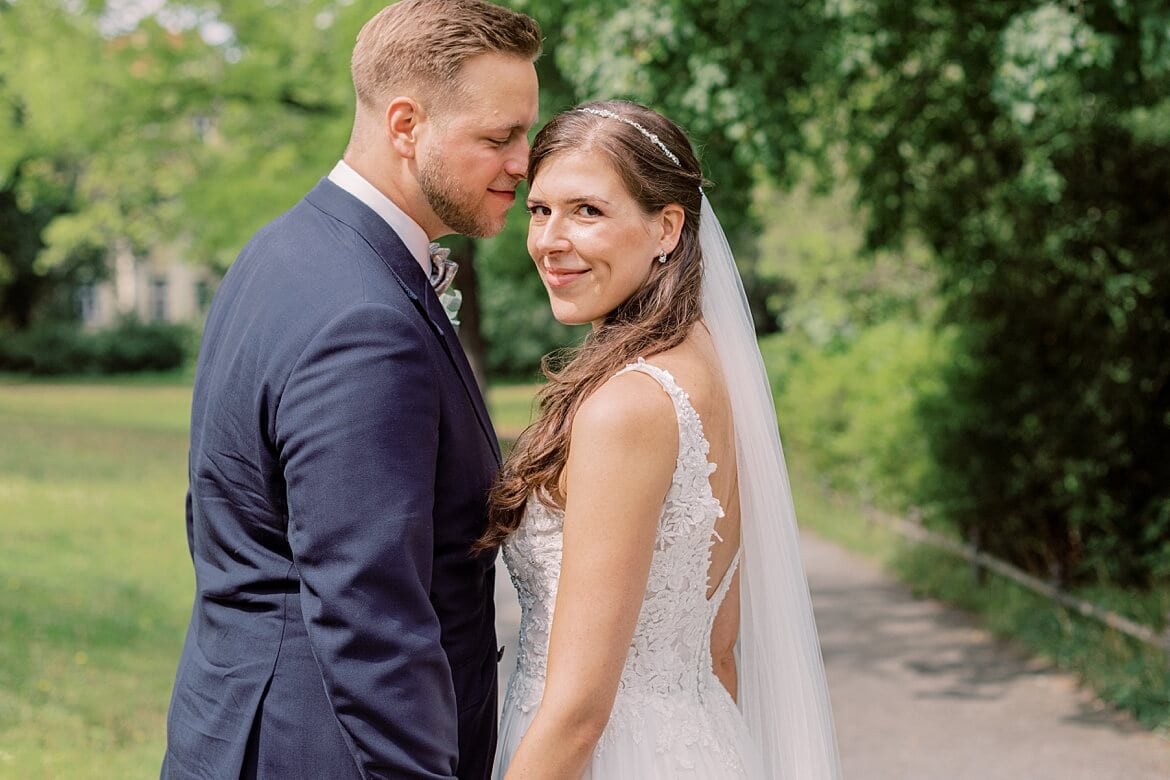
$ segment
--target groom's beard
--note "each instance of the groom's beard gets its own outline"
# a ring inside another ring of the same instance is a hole
[[[473,196],[461,187],[457,178],[449,172],[440,159],[434,157],[420,162],[418,170],[418,181],[420,189],[433,211],[446,226],[456,233],[475,238],[486,238],[499,233],[503,226],[502,219],[498,225],[489,214],[479,212],[476,207],[483,208],[482,200],[477,204]]]

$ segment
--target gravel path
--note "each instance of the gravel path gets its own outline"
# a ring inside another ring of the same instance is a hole
[[[845,777],[851,780],[981,780],[985,778],[1042,780],[1170,780],[1170,741],[1151,734],[1078,689],[1075,680],[980,630],[971,617],[932,601],[917,599],[873,563],[806,534],[802,543],[827,668]],[[506,649],[501,665],[501,690],[514,666],[519,609],[501,561],[497,589],[499,637]]]

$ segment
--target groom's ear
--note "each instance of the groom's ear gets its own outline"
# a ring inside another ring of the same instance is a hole
[[[415,158],[419,124],[425,119],[425,115],[417,102],[410,97],[396,97],[387,106],[385,117],[385,128],[389,142],[402,158],[411,159]]]

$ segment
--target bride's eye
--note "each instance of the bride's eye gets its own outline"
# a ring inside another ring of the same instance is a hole
[[[527,204],[526,209],[531,216],[548,216],[550,212],[547,206],[540,204]]]
[[[582,204],[580,207],[580,211],[584,217],[598,217],[604,214],[597,208],[589,204]]]

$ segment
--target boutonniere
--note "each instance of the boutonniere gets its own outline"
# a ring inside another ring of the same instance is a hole
[[[450,287],[438,297],[445,312],[453,327],[458,329],[460,322],[458,318],[458,312],[462,302],[462,294],[460,290]]]
[[[458,311],[462,302],[462,295],[460,291],[451,287],[453,281],[459,265],[449,258],[450,249],[433,242],[428,247],[431,269],[429,280],[445,312],[453,327],[457,329],[460,323],[457,317]]]

